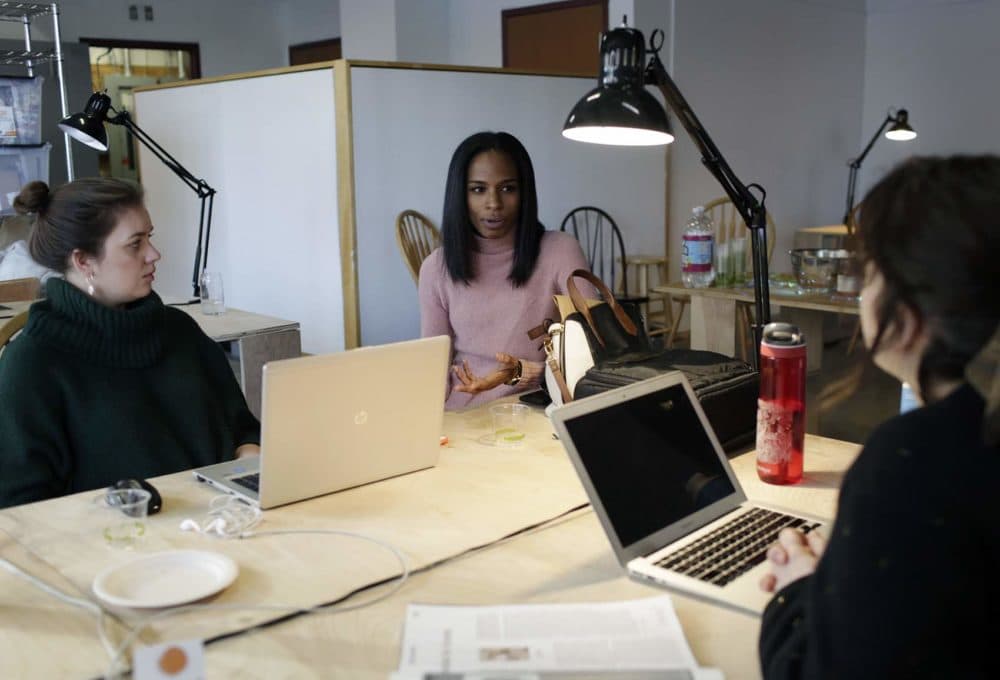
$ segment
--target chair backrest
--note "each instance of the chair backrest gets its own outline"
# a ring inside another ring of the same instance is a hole
[[[39,278],[30,277],[28,278],[23,278],[0,281],[0,302],[20,301],[33,300],[40,297],[41,285]]]
[[[396,217],[396,234],[397,242],[406,265],[415,283],[418,281],[420,267],[423,261],[441,242],[440,232],[434,224],[424,215],[414,210],[405,210]]]
[[[706,214],[710,215],[716,227],[716,243],[724,243],[734,238],[741,238],[749,235],[748,230],[742,218],[729,197],[721,197],[707,202],[704,206]],[[776,237],[776,228],[771,214],[767,211],[766,216],[767,223],[766,230],[768,263],[771,263]],[[746,251],[746,271],[752,271],[752,255],[748,240]]]
[[[579,241],[592,273],[602,280],[609,288],[624,297],[628,297],[627,280],[624,270],[625,249],[620,231],[616,223],[605,211],[593,206],[581,206],[570,211],[562,221],[561,231],[572,233]],[[619,273],[621,285],[619,290]]]
[[[9,341],[26,325],[29,312],[26,310],[0,324],[0,354]]]

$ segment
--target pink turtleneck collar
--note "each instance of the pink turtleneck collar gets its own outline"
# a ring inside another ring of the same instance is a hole
[[[473,247],[475,251],[484,254],[492,254],[507,253],[514,249],[516,230],[512,230],[507,234],[500,238],[487,238],[483,237],[473,230]]]

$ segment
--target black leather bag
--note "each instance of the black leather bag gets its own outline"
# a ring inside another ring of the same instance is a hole
[[[575,385],[573,398],[581,398],[676,370],[683,372],[694,390],[725,451],[733,451],[753,442],[756,428],[756,408],[759,391],[759,375],[749,364],[718,353],[702,350],[669,349],[658,351],[652,349],[637,309],[616,302],[607,287],[589,272],[577,270],[570,276],[567,287],[596,363]],[[601,293],[605,301],[589,305],[572,281],[577,276],[593,284]]]

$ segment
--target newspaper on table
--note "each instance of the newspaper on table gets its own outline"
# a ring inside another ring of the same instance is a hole
[[[594,603],[470,606],[408,605],[399,668],[392,680],[532,680],[536,679],[583,680],[610,678],[617,680],[722,680],[721,671],[698,668],[668,595],[636,600]]]

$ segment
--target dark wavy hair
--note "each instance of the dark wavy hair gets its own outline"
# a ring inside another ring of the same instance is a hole
[[[520,191],[520,209],[513,264],[508,278],[515,288],[521,286],[530,278],[537,260],[544,227],[538,220],[535,178],[532,164],[526,149],[514,136],[504,132],[479,132],[467,138],[456,148],[449,166],[445,192],[442,223],[442,237],[445,264],[452,281],[468,283],[476,275],[472,270],[471,252],[474,241],[467,200],[467,178],[468,168],[473,158],[486,151],[498,151],[507,155],[517,168]]]
[[[918,324],[929,332],[930,340],[918,368],[919,391],[926,400],[935,381],[962,379],[965,367],[996,331],[1000,317],[1000,296],[994,288],[1000,268],[1000,156],[985,156],[917,157],[901,163],[869,191],[862,203],[858,231],[863,262],[872,262],[884,278],[884,289],[875,306],[878,326],[871,350],[873,356],[882,340],[891,337],[903,306],[912,312]]]

